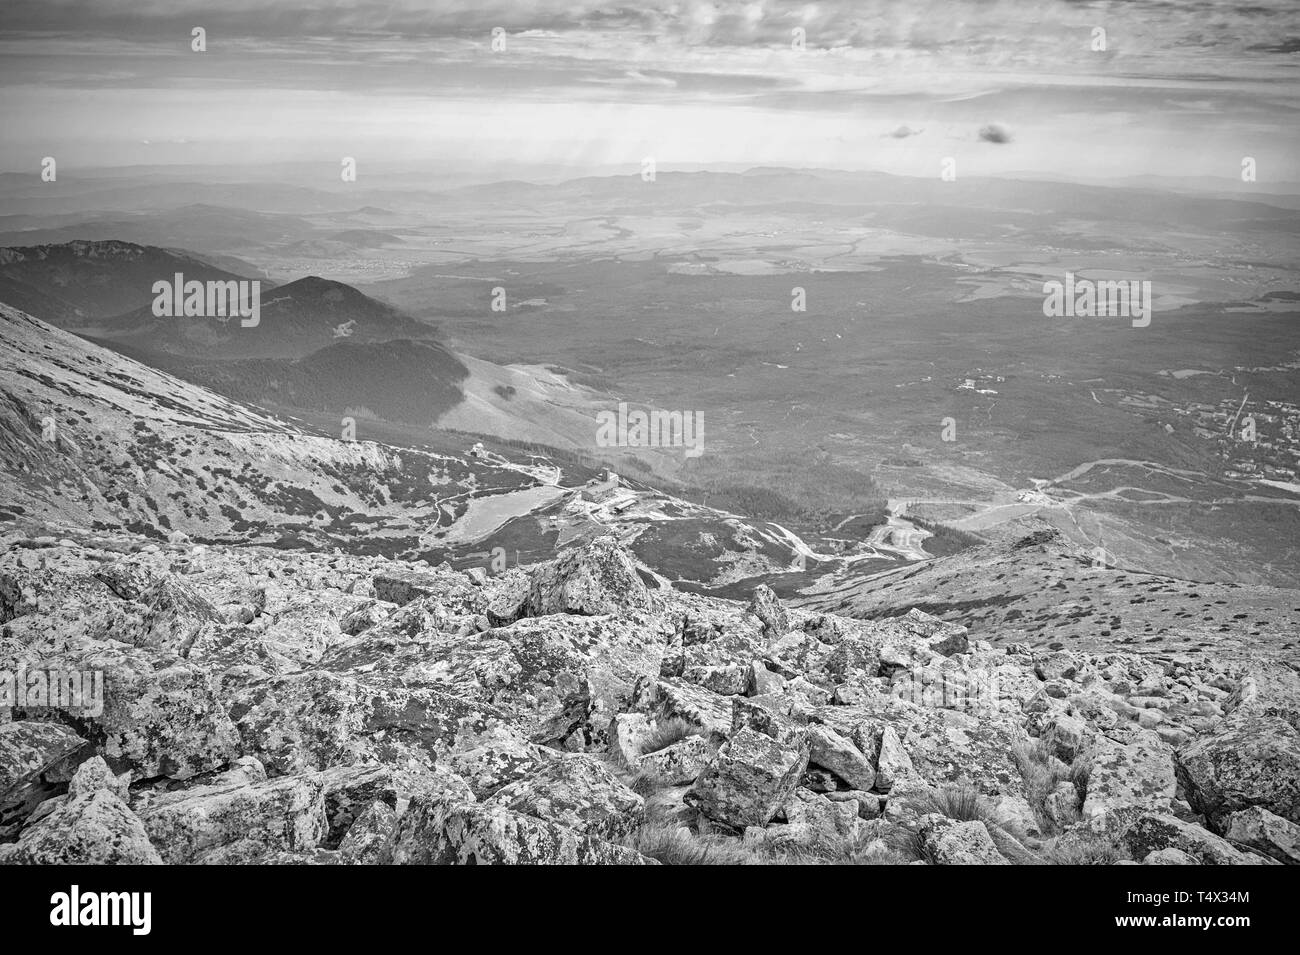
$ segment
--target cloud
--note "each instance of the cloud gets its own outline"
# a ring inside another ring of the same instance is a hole
[[[979,131],[978,136],[981,141],[997,144],[1006,144],[1012,142],[1012,137],[1009,131],[1004,126],[995,123],[983,126]]]
[[[912,129],[905,124],[897,127],[883,136],[896,139],[904,139],[909,137],[918,135],[924,131],[923,129]]]

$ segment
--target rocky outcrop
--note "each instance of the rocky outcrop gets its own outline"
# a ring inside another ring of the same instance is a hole
[[[1296,861],[1296,674],[1198,660],[994,645],[916,609],[886,620],[858,620],[791,608],[765,587],[744,603],[650,586],[630,552],[604,537],[564,552],[552,562],[495,576],[383,559],[170,543],[109,552],[69,542],[34,562],[26,547],[0,553],[0,669],[102,670],[105,694],[99,713],[28,705],[0,724],[0,861],[210,864],[644,864],[683,842],[751,861],[876,859],[901,851],[930,864],[1009,864],[1048,858],[1058,842],[1076,854],[1151,864],[1249,864]]]
[[[1257,805],[1292,823],[1300,823],[1300,732],[1282,717],[1269,715],[1250,705],[1234,712],[1218,729],[1189,743],[1178,752],[1178,774],[1193,808],[1206,816],[1217,830],[1223,831],[1232,813]]]

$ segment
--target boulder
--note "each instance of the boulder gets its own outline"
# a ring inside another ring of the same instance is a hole
[[[644,800],[619,781],[599,759],[585,754],[571,754],[547,763],[530,775],[504,786],[483,801],[483,805],[500,807],[561,825],[579,833],[608,841],[617,841],[629,835],[642,824],[644,816]]]
[[[325,838],[328,831],[323,782],[314,774],[279,778],[259,783],[204,786],[158,796],[139,810],[146,830],[167,863],[182,864],[207,861],[254,862],[279,850],[314,850]],[[234,852],[222,852],[219,859],[205,858],[236,845]]]
[[[848,739],[825,726],[810,726],[808,732],[810,751],[809,759],[811,763],[829,770],[854,789],[868,791],[874,788],[876,783],[876,772],[868,758]]]
[[[773,590],[765,584],[761,584],[755,588],[748,609],[761,621],[762,635],[770,640],[776,639],[788,633],[791,630],[789,616],[784,606]]]
[[[928,858],[938,865],[1007,865],[1011,864],[1000,852],[983,822],[976,820],[962,822],[953,820],[936,813],[921,817],[919,835],[921,847]]]
[[[1122,738],[1115,730],[1095,737],[1092,749],[1092,761],[1082,813],[1085,820],[1125,807],[1136,807],[1157,811],[1167,810],[1175,794],[1176,784],[1172,751],[1153,732],[1136,728]]]
[[[754,826],[745,830],[744,841],[748,845],[778,850],[804,850],[819,855],[831,856],[846,853],[864,842],[868,827],[860,817],[857,803],[853,800],[833,801],[819,794],[800,787],[782,807],[785,823],[774,823],[765,828]]]
[[[5,838],[17,832],[23,821],[41,801],[54,794],[56,787],[47,777],[47,771],[69,760],[88,744],[75,733],[61,724],[27,721],[0,723],[0,838]]]
[[[1142,865],[1198,865],[1197,860],[1187,853],[1179,849],[1170,847],[1171,848],[1157,849],[1150,852],[1142,859]]]
[[[340,861],[346,864],[380,864],[389,850],[389,844],[396,829],[397,815],[394,809],[384,802],[375,800],[353,822],[339,845]]]
[[[126,804],[121,795],[123,786],[100,757],[94,757],[82,764],[70,783],[68,795],[55,809],[23,829],[16,843],[0,846],[0,863],[48,865],[138,865],[161,864],[163,860],[153,845],[142,821]]]
[[[634,765],[637,770],[658,785],[674,786],[694,782],[710,764],[715,754],[715,748],[702,736],[692,735],[655,752],[641,754]]]
[[[915,776],[916,771],[893,726],[883,726],[879,737],[875,788],[887,793],[901,780]]]
[[[1261,864],[1269,860],[1240,850],[1228,841],[1193,823],[1161,812],[1122,811],[1092,822],[1093,827],[1100,826],[1118,835],[1118,840],[1134,859],[1144,859],[1153,851],[1172,848],[1187,854],[1199,864],[1218,865]]]
[[[793,792],[807,766],[807,750],[785,746],[748,726],[735,734],[719,751],[714,761],[696,781],[685,798],[687,802],[713,821],[740,831],[749,826],[765,826]]]
[[[653,605],[651,594],[638,572],[632,557],[613,536],[604,536],[586,545],[570,550],[554,561],[539,566],[533,573],[527,606],[530,615],[564,614],[597,615],[651,610]]]
[[[562,825],[514,811],[498,805],[464,804],[431,797],[415,800],[396,826],[389,855],[394,865],[638,865],[654,863],[631,849],[576,832]]]
[[[1300,823],[1300,733],[1284,719],[1244,707],[1231,715],[1216,731],[1197,739],[1180,750],[1177,756],[1177,772],[1189,802],[1196,811],[1205,815],[1216,830],[1222,831],[1230,814],[1256,805],[1292,823]]]
[[[1300,865],[1300,827],[1258,806],[1253,806],[1230,814],[1225,819],[1225,837],[1236,843],[1251,847],[1285,864]]]

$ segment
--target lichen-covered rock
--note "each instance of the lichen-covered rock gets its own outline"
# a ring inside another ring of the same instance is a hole
[[[1049,718],[1041,734],[1041,738],[1055,756],[1067,764],[1072,762],[1089,744],[1095,736],[1083,719],[1058,712]]]
[[[876,786],[883,792],[890,792],[899,781],[914,776],[916,771],[906,750],[899,739],[896,731],[892,726],[886,725],[881,730],[877,749]]]
[[[384,802],[375,800],[353,822],[339,845],[340,860],[345,864],[380,864],[384,858],[396,827],[397,815],[394,809]]]
[[[1024,780],[1013,755],[1017,746],[1028,739],[1014,716],[997,713],[981,714],[922,706],[888,697],[853,707],[821,707],[816,713],[825,723],[855,741],[866,755],[876,755],[876,773],[881,774],[878,756],[886,727],[894,730],[900,745],[892,751],[906,753],[907,761],[898,760],[898,774],[906,775],[909,762],[916,776],[932,786],[959,784],[969,786],[983,796],[1024,798]],[[884,784],[877,780],[877,789],[898,778],[887,765]]]
[[[829,854],[855,847],[864,842],[868,828],[860,816],[858,803],[854,800],[833,801],[825,796],[800,788],[782,806],[785,819],[784,824],[773,824],[764,829],[752,827],[746,831],[746,843],[760,843],[770,849],[800,849]]]
[[[926,854],[936,865],[1007,865],[1011,863],[998,851],[997,846],[984,823],[977,820],[959,822],[937,814],[929,814],[921,818],[919,834],[921,846]]]
[[[657,681],[652,704],[654,715],[659,719],[681,719],[700,728],[705,735],[720,743],[731,735],[733,718],[733,698],[714,693],[698,686],[674,679],[666,679]]]
[[[824,726],[810,726],[808,732],[808,739],[810,747],[810,763],[828,769],[852,788],[867,791],[875,787],[876,772],[868,758],[847,738]]]
[[[492,578],[484,585],[485,614],[490,624],[495,627],[507,626],[525,616],[528,611],[528,603],[531,580],[528,574],[517,568],[512,568],[503,574]]]
[[[0,722],[0,839],[12,835],[41,801],[54,793],[55,788],[46,777],[47,770],[70,759],[87,745],[75,732],[59,724],[29,721]]]
[[[1088,776],[1087,792],[1082,809],[1082,817],[1086,820],[1120,808],[1136,806],[1155,811],[1167,810],[1175,794],[1176,784],[1172,751],[1151,731],[1134,728],[1123,737],[1115,730],[1096,737],[1092,745],[1092,767]]]
[[[454,589],[471,587],[469,580],[457,572],[434,568],[422,569],[394,566],[374,575],[372,580],[375,599],[401,607],[420,598],[431,597],[441,598]]]
[[[807,750],[785,746],[748,726],[735,734],[719,751],[714,761],[697,780],[686,797],[686,801],[711,820],[741,831],[748,826],[765,826],[793,792],[807,766]]]
[[[447,766],[466,782],[476,799],[484,799],[509,784],[536,772],[550,762],[562,758],[555,750],[535,744],[521,734],[494,722],[481,733],[467,734],[458,739],[447,755]]]
[[[1177,848],[1171,847],[1153,850],[1142,859],[1142,865],[1198,865],[1197,860],[1187,853]]]
[[[1177,771],[1189,802],[1196,811],[1207,816],[1216,829],[1222,830],[1230,813],[1257,806],[1294,823],[1300,823],[1300,732],[1283,718],[1244,707],[1231,715],[1218,730],[1192,742],[1178,752]]]
[[[389,617],[393,606],[383,602],[372,600],[365,600],[344,615],[339,622],[339,629],[343,634],[355,636],[375,627]]]
[[[606,536],[562,554],[556,561],[540,566],[533,572],[527,607],[530,615],[565,614],[595,615],[652,610],[653,604],[651,593],[638,573],[632,557],[613,536]]]
[[[713,759],[716,749],[702,736],[692,735],[654,752],[640,754],[634,765],[636,770],[659,785],[674,786],[693,782],[706,769]]]
[[[82,764],[73,777],[67,798],[55,809],[22,830],[16,843],[0,847],[0,864],[75,865],[160,864],[163,860],[149,839],[146,828],[121,798],[121,784],[100,757],[95,757]]]
[[[608,735],[608,753],[616,765],[632,768],[636,767],[642,754],[643,750],[653,731],[653,725],[646,715],[638,712],[618,714],[613,718]]]
[[[1300,826],[1257,806],[1231,813],[1226,817],[1224,836],[1234,842],[1249,846],[1285,864],[1300,865]]]
[[[205,626],[223,622],[222,614],[181,577],[165,572],[155,571],[128,559],[104,567],[94,574],[117,596],[136,605],[137,612],[132,625],[119,631],[116,638],[136,646],[160,649],[180,649],[187,645]]]
[[[106,648],[67,655],[58,661],[62,670],[103,671],[104,705],[100,715],[81,714],[82,733],[117,771],[129,770],[134,779],[167,776],[180,779],[222,767],[241,754],[239,738],[221,695],[217,678],[202,665],[186,662],[169,662],[159,667],[141,651]]]
[[[771,640],[782,637],[791,630],[789,615],[781,601],[770,587],[764,584],[755,587],[748,610],[761,621],[763,636]]]
[[[239,843],[238,860],[248,862],[281,850],[310,850],[320,844],[328,831],[323,784],[315,775],[281,777],[261,783],[207,786],[157,796],[139,811],[150,838],[159,848],[166,862],[181,864],[199,862],[215,851]],[[223,855],[222,861],[236,861]]]
[[[1198,825],[1166,814],[1130,810],[1120,811],[1092,821],[1091,826],[1111,832],[1135,859],[1142,859],[1155,850],[1173,848],[1188,854],[1199,864],[1216,865],[1263,864],[1270,860],[1240,850],[1227,840],[1212,833]]]
[[[750,667],[735,663],[719,665],[698,665],[686,667],[681,676],[685,681],[699,685],[713,692],[723,695],[742,695],[750,685],[751,673]]]
[[[365,762],[430,767],[461,738],[481,734],[494,722],[508,722],[507,714],[488,705],[429,689],[411,689],[323,671],[308,671],[275,678],[248,686],[232,700],[230,709],[246,752],[257,755],[272,773],[287,774]]]
[[[591,864],[603,865],[652,864],[651,860],[628,848],[576,832],[564,826],[498,806],[459,803],[428,798],[415,801],[399,821],[388,856],[395,865],[560,865]]]
[[[497,806],[559,824],[580,833],[615,842],[627,836],[640,826],[644,816],[644,800],[617,779],[600,760],[584,754],[570,754],[548,763],[526,777],[508,784],[483,801],[484,806]]]

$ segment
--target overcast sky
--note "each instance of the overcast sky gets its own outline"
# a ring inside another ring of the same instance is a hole
[[[807,3],[601,0],[562,3],[486,0],[303,3],[298,0],[5,0],[0,27],[0,170],[33,172],[46,154],[58,158],[61,173],[81,167],[163,163],[330,162],[353,155],[360,163],[507,160],[636,171],[647,154],[669,169],[675,164],[786,164],[936,175],[943,157],[953,156],[965,175],[1027,172],[1066,177],[1152,175],[1237,177],[1243,155],[1257,158],[1261,180],[1300,180],[1300,2],[1255,0],[1248,5],[1208,2],[1017,0],[839,0]],[[192,28],[207,30],[207,53],[191,52]],[[506,30],[506,51],[491,49],[493,27]],[[790,48],[795,27],[806,32],[806,50]],[[1106,52],[1091,49],[1098,26],[1106,31]]]

